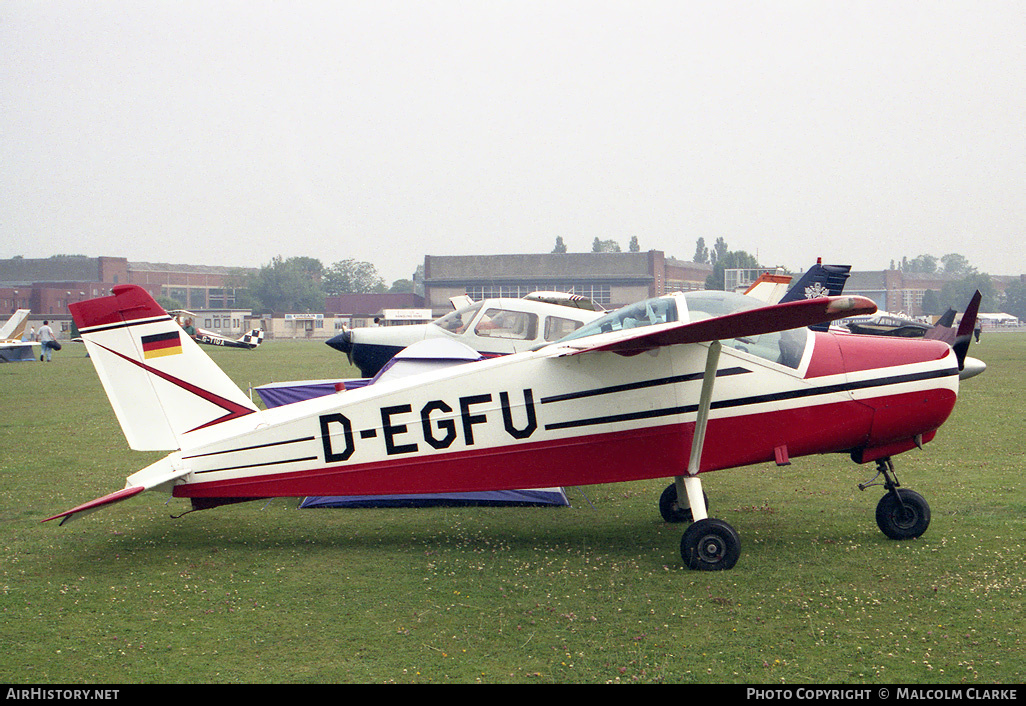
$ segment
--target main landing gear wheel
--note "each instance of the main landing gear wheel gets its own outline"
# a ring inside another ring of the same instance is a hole
[[[659,511],[665,522],[672,523],[689,523],[693,521],[693,513],[689,505],[681,506],[678,502],[678,497],[676,483],[671,483],[662,493],[659,500]],[[703,495],[707,508],[708,506],[708,498],[703,491]]]
[[[898,540],[918,538],[925,532],[930,522],[931,516],[929,505],[921,495],[911,490],[896,488],[882,497],[876,508],[876,521],[882,532],[889,538]]]
[[[686,565],[691,569],[711,571],[730,569],[735,565],[740,555],[740,540],[736,531],[727,523],[717,519],[707,518],[696,522],[689,526],[681,539],[681,556]]]

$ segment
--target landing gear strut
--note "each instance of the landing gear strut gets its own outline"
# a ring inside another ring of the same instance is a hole
[[[690,523],[694,521],[692,510],[685,494],[681,499],[678,495],[677,484],[672,482],[664,490],[659,499],[659,510],[664,521],[668,523]],[[708,497],[703,493],[706,506],[708,509]]]
[[[668,522],[693,522],[685,532],[681,540],[680,550],[683,561],[691,569],[713,571],[733,568],[740,556],[740,542],[737,532],[726,522],[708,517],[707,500],[698,476],[711,404],[712,391],[715,380],[719,356],[722,345],[719,341],[712,341],[709,345],[695,428],[686,476],[676,476],[673,482],[662,494],[659,505],[662,516]]]
[[[929,526],[931,515],[929,505],[921,495],[911,490],[901,488],[894,471],[890,458],[877,460],[877,474],[870,482],[858,485],[860,490],[875,486],[882,486],[888,491],[880,500],[876,509],[876,521],[881,531],[889,538],[898,540],[919,538]],[[883,482],[875,482],[882,475]]]

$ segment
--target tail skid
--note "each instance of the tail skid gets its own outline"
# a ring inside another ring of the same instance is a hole
[[[257,411],[253,403],[152,298],[145,290],[133,285],[114,286],[113,295],[70,305],[70,309],[105,390],[131,448],[138,450],[172,450],[181,448],[183,436],[191,431]]]

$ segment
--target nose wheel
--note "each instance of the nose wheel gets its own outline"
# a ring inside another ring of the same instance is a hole
[[[882,497],[876,508],[876,521],[882,532],[891,539],[901,540],[918,538],[925,532],[930,522],[930,508],[924,498],[916,492],[905,489],[895,489]]]
[[[877,461],[877,477],[883,476],[883,482],[875,482],[876,478],[865,484],[859,484],[859,489],[863,490],[874,485],[881,485],[888,491],[879,501],[876,510],[876,521],[880,529],[888,538],[898,540],[916,539],[924,534],[930,524],[931,514],[929,505],[920,494],[908,489],[901,488],[894,471],[892,461],[888,458]]]

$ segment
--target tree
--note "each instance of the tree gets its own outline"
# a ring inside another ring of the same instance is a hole
[[[319,280],[324,272],[324,267],[319,259],[300,256],[289,258],[287,262],[294,266],[315,280]]]
[[[629,252],[635,253],[640,252],[640,245],[637,236],[632,236],[629,242]]]
[[[993,312],[997,304],[997,293],[989,275],[975,272],[962,279],[950,281],[944,284],[940,294],[940,300],[943,307],[963,311],[977,289],[982,293],[980,312]]]
[[[385,291],[386,287],[383,278],[378,274],[374,265],[368,262],[359,262],[350,258],[335,263],[324,271],[322,281],[325,294],[338,294],[380,292]]]
[[[760,266],[756,258],[752,255],[744,251],[724,251],[722,255],[718,255],[713,265],[713,272],[706,279],[705,285],[707,289],[723,290],[725,286],[725,279],[724,270],[729,269],[736,269],[759,268]],[[718,245],[723,238],[717,240]]]
[[[567,247],[564,242],[562,236],[557,236],[556,239],[554,249],[550,252],[555,253],[567,253]]]
[[[324,296],[317,278],[319,262],[310,258],[291,258],[287,260],[278,255],[269,264],[264,266],[250,278],[249,289],[253,299],[254,309],[264,311],[270,311],[305,313],[323,310]]]
[[[1026,281],[1020,278],[1009,283],[1005,290],[1003,311],[1018,318],[1023,321],[1026,321]]]
[[[607,240],[601,240],[596,236],[593,241],[592,252],[598,253],[607,252],[613,252],[618,253],[622,251],[619,245],[616,241],[611,239]]]
[[[693,261],[700,264],[708,264],[710,255],[709,249],[705,244],[704,237],[699,237],[696,244],[696,249]]]
[[[715,242],[711,253],[710,254],[710,259],[709,263],[715,265],[721,258],[725,257],[729,250],[727,245],[723,237],[718,237]]]
[[[907,263],[905,271],[910,273],[933,274],[937,271],[937,258],[931,255],[926,254],[922,254]]]
[[[952,253],[942,256],[940,259],[943,266],[943,270],[945,274],[964,277],[975,274],[976,270],[969,263],[967,258],[959,254]]]
[[[411,293],[415,291],[415,283],[409,279],[398,279],[393,282],[389,289],[389,293]]]
[[[173,297],[167,296],[159,296],[154,300],[166,311],[171,311],[183,309],[185,308],[184,304]]]
[[[938,316],[943,314],[946,309],[941,303],[939,293],[934,290],[925,290],[923,297],[922,304],[923,314],[930,316]]]

